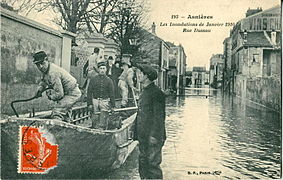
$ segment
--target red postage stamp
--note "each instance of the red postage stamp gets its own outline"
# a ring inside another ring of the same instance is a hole
[[[58,160],[58,145],[55,144],[55,140],[54,136],[45,129],[44,128],[36,127],[21,126],[20,129],[19,156],[18,173],[47,173],[51,169],[57,166]]]

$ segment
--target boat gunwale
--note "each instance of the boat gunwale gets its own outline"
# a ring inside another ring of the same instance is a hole
[[[0,119],[0,124],[11,122],[17,122],[17,120],[25,121],[29,122],[28,121],[32,122],[33,121],[43,122],[48,125],[57,125],[68,128],[72,128],[77,130],[80,131],[80,130],[94,134],[109,134],[118,133],[122,131],[128,127],[134,120],[136,118],[137,112],[134,113],[134,114],[130,116],[123,120],[123,121],[127,121],[126,122],[122,127],[118,129],[108,130],[93,129],[88,127],[85,127],[73,124],[55,119],[42,119],[38,118],[22,117],[8,117],[7,119],[1,120]],[[131,118],[133,119],[129,121],[130,118],[131,119]],[[129,122],[127,122],[128,119]]]

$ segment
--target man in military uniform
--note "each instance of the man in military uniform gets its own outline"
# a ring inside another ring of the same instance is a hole
[[[106,75],[107,68],[106,67],[106,63],[102,61],[98,63],[98,70],[99,74],[91,78],[90,81],[89,86],[87,90],[87,104],[90,110],[93,111],[92,121],[93,123],[92,127],[94,128],[103,129],[107,129],[108,127],[108,118],[101,118],[98,120],[96,116],[94,114],[97,112],[103,112],[108,111],[115,107],[114,87],[113,84],[112,80]]]
[[[166,139],[165,122],[165,94],[155,85],[153,81],[157,78],[157,74],[156,70],[152,67],[148,65],[143,65],[138,67],[141,71],[139,79],[143,86],[143,90],[140,96],[139,105],[139,109],[137,117],[137,124],[136,128],[137,138],[139,142],[140,155],[139,156],[139,171],[141,179],[162,179],[163,175],[160,166],[162,159],[162,148]]]
[[[78,101],[81,96],[81,92],[78,87],[77,80],[72,76],[68,72],[62,68],[48,61],[47,54],[43,51],[39,51],[33,55],[34,61],[33,61],[36,65],[43,75],[42,80],[39,85],[39,87],[36,93],[37,97],[41,97],[43,91],[48,88],[46,92],[48,99],[57,102],[55,106],[52,111],[51,118],[54,118],[66,121],[70,120],[70,116],[69,111],[74,104]]]

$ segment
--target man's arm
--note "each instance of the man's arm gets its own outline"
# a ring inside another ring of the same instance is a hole
[[[57,74],[51,75],[51,83],[53,88],[48,92],[50,92],[49,95],[48,95],[51,100],[56,101],[57,101],[63,98],[64,96],[64,92],[63,87],[59,74],[55,73]]]
[[[36,96],[37,97],[41,97],[43,92],[47,87],[47,83],[45,82],[43,78],[42,78],[40,82],[38,87],[37,88],[35,97]]]
[[[83,74],[86,78],[87,74],[87,70],[89,65],[89,60],[86,60],[88,61],[84,64],[83,69]]]
[[[133,79],[134,73],[132,69],[129,69],[128,71],[127,80],[129,87],[133,89],[134,87]]]
[[[162,140],[164,136],[164,130],[163,132],[165,125],[165,95],[160,92],[152,98],[153,111],[152,124],[149,136],[152,140],[152,136],[155,140],[153,140],[156,144],[156,140]]]
[[[111,107],[114,108],[115,106],[115,95],[113,81],[109,78],[108,77],[109,83],[108,82],[109,86],[108,89],[109,87],[109,92]]]
[[[91,78],[89,84],[87,91],[87,104],[88,106],[93,104],[92,100],[93,98],[93,92],[95,81],[95,79],[93,78]]]

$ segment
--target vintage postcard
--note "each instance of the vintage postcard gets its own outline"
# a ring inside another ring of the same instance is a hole
[[[219,179],[282,179],[282,6],[280,0],[175,0],[2,0],[1,5],[1,174],[1,179],[174,179],[210,180]]]

